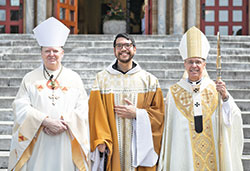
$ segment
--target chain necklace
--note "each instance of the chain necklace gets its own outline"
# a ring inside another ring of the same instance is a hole
[[[59,96],[55,96],[54,90],[58,88],[59,86],[59,84],[57,80],[61,73],[63,68],[63,66],[61,66],[61,68],[58,74],[54,80],[53,79],[54,75],[50,75],[48,71],[46,69],[44,65],[43,68],[44,66],[43,73],[44,77],[47,81],[48,80],[46,85],[48,85],[46,86],[50,89],[52,89],[52,96],[48,96],[48,98],[52,100],[52,105],[53,105],[57,104],[55,102],[56,99],[57,101],[60,97]],[[48,76],[48,78],[46,77]],[[47,76],[46,75],[47,73]]]
[[[45,67],[44,65],[44,67],[43,74],[46,80],[48,80],[47,84],[48,88],[52,89],[53,90],[58,88],[59,86],[59,84],[57,80],[61,73],[63,68],[63,65],[61,68],[58,74],[54,80],[53,79],[54,75],[50,75],[50,74]],[[48,75],[49,78],[47,78]],[[45,75],[47,74],[47,76]],[[46,71],[46,74],[45,73]]]

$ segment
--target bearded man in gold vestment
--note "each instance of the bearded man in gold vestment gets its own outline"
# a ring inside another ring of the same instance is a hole
[[[116,59],[105,69],[98,73],[90,94],[89,105],[89,113],[90,135],[91,150],[92,170],[125,171],[145,170],[150,171],[156,170],[156,165],[160,149],[164,118],[164,105],[162,93],[157,78],[151,74],[141,69],[140,65],[132,59],[136,52],[136,46],[133,37],[127,34],[118,34],[114,41],[114,52]]]

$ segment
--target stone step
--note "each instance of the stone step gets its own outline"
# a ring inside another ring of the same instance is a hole
[[[34,38],[33,34],[1,34],[0,36],[0,40],[34,40]]]
[[[12,103],[14,99],[14,97],[12,96],[8,97],[0,97],[0,104],[1,102],[0,107],[2,109],[11,108],[12,107]]]
[[[250,124],[250,111],[246,112],[241,112],[242,116],[243,124]]]
[[[14,119],[13,111],[11,107],[9,108],[0,108],[0,121],[13,121]]]
[[[178,79],[182,77],[184,72],[184,69],[174,69],[170,70],[154,69],[148,69],[147,71],[151,73],[157,77],[159,79],[164,79],[162,78],[169,79]],[[239,80],[244,79],[250,80],[250,73],[249,75],[250,70],[223,70],[222,73],[222,78],[225,79],[235,79]],[[27,69],[21,68],[17,70],[18,69],[12,68],[0,68],[0,76],[1,74],[2,78],[17,77],[22,77],[27,73],[31,71],[33,69]],[[75,71],[82,77],[80,78],[88,78],[95,77],[96,73],[101,71],[104,68],[94,68],[86,69],[88,68],[82,69],[76,68],[78,69],[72,69]],[[208,70],[208,73],[211,79],[216,79],[216,70]]]
[[[162,62],[156,61],[141,61],[139,64],[142,68],[146,70],[151,69],[173,70],[174,69],[184,69],[184,65],[182,61],[181,62],[173,61],[160,61]],[[96,68],[103,69],[110,65],[110,61],[85,61],[79,61],[65,60],[62,62],[65,67],[72,68]],[[14,68],[17,70],[21,68],[27,69],[31,68],[32,69],[39,67],[41,64],[41,60],[32,60],[23,62],[19,61],[0,61],[0,68]],[[226,70],[237,70],[248,70],[250,67],[250,62],[244,62],[246,63],[238,62],[225,62],[221,64],[223,69],[222,72]],[[216,69],[216,63],[207,62],[206,66],[207,70],[211,70]]]
[[[234,99],[250,99],[250,89],[228,89],[229,92]]]
[[[244,145],[243,154],[246,155],[250,155],[250,139],[244,139]]]
[[[243,165],[243,167],[244,171],[250,171],[250,166],[249,168],[250,164],[250,155],[243,155],[241,159],[242,159]]]
[[[64,61],[72,61],[72,59],[74,59],[73,61],[88,61],[90,62],[98,60],[107,61],[111,61],[115,59],[115,57],[112,52],[112,54],[104,54],[106,53],[100,54],[95,54],[83,53],[79,54],[77,53],[71,53],[69,54],[65,53],[63,60]],[[155,62],[159,61],[159,63],[163,61],[177,61],[182,62],[182,59],[180,55],[172,54],[174,55],[162,54],[141,54],[137,53],[134,58],[137,62],[144,61],[155,61]],[[30,54],[24,53],[18,53],[6,54],[0,55],[0,60],[6,61],[12,60],[16,61],[16,60],[20,62],[20,61],[24,62],[32,60],[37,60],[41,61],[41,56],[40,52],[38,53],[28,53]],[[250,56],[248,55],[239,54],[237,55],[230,55],[222,56],[222,63],[225,62],[232,62],[230,63],[237,62],[235,63],[244,62],[250,62]],[[209,55],[208,59],[207,57],[207,62],[215,62],[217,57],[216,55]]]
[[[12,135],[12,133],[13,121],[0,121],[0,135]]]
[[[132,35],[136,41],[146,41],[150,40],[161,41],[180,41],[183,35],[179,34],[174,34],[176,35]],[[113,40],[115,37],[115,35],[70,35],[68,39],[69,40],[108,40],[113,41]],[[231,36],[225,35],[227,36],[221,35],[220,38],[221,42],[248,42],[250,41],[250,37],[248,36]],[[209,42],[216,42],[217,40],[217,36],[205,36],[207,37]],[[18,36],[17,39],[19,38]]]
[[[182,37],[182,35],[180,34],[176,34],[174,35],[131,35],[138,41],[148,40],[163,41],[180,41]],[[98,41],[104,40],[109,41],[113,41],[115,37],[115,35],[97,35],[99,34],[92,35],[86,34],[76,35],[72,35],[72,34],[68,36],[68,41],[79,40],[91,41],[100,40]],[[33,34],[1,34],[0,39],[1,40],[34,40],[34,38]],[[220,38],[221,42],[249,42],[250,40],[249,36],[227,36],[221,35]],[[209,41],[216,41],[218,37],[214,36],[205,36],[207,37]]]
[[[244,138],[246,139],[250,139],[250,124],[244,124],[243,127]]]
[[[9,153],[8,151],[0,151],[0,169],[7,169],[8,165],[8,161]]]
[[[106,53],[100,54],[96,54],[84,53],[80,54],[76,53],[69,53],[71,54],[65,53],[64,58],[63,56],[63,61],[69,61],[73,59],[75,59],[72,61],[87,61],[91,62],[96,60],[109,61],[109,62],[115,59],[115,56],[112,54],[104,54]],[[22,53],[14,53],[12,54],[5,54],[1,56],[0,55],[0,59],[4,61],[7,60],[7,61],[11,60],[16,61],[14,60],[20,61],[20,60],[24,62],[32,60],[40,60],[41,62],[41,53],[34,53],[30,54]],[[136,54],[136,61],[169,61],[177,60],[177,57],[181,62],[181,56],[179,55],[173,55],[153,54],[146,54],[144,55],[140,54]],[[249,56],[243,57],[245,62],[248,60]],[[236,60],[241,60],[237,58]]]
[[[76,41],[68,40],[65,45],[64,48],[71,48],[80,47],[84,48],[91,47],[98,47],[113,48],[113,41],[98,41],[100,40],[90,41],[80,40]],[[170,47],[177,47],[179,46],[179,42],[177,41],[167,41],[169,42],[163,41],[155,41],[150,40],[146,41],[136,41],[136,47],[155,47],[159,48]],[[31,40],[33,41],[28,40],[26,41],[20,40],[16,41],[8,40],[4,40],[6,41],[1,41],[0,46],[7,46],[26,47],[24,46],[31,47],[39,47],[39,46],[36,40]],[[236,42],[235,47],[239,47]]]
[[[249,111],[250,111],[250,104],[249,106],[250,102],[250,99],[234,99],[237,105],[242,112]]]
[[[93,40],[88,40],[80,39],[76,40],[68,39],[64,47],[106,47],[108,48],[113,47],[113,40],[97,40],[99,39]],[[166,39],[160,40],[148,39],[147,41],[138,39],[138,41],[136,38],[136,46],[139,47],[156,47],[160,48],[169,47],[178,47],[180,42],[179,40],[174,40],[166,41]],[[0,42],[0,46],[22,46],[37,47],[39,46],[36,40],[35,39],[29,40],[3,40]],[[249,42],[233,42],[235,41],[229,42],[225,42],[221,41],[220,46],[221,44],[221,48],[249,48],[250,44]],[[210,41],[210,46],[213,48],[217,48],[217,42],[215,41]]]
[[[101,54],[106,53],[113,54],[113,49],[112,47],[108,48],[104,47],[64,47],[65,53],[80,53],[78,54],[87,53],[92,53],[90,54],[96,53]],[[137,49],[137,53],[140,54],[168,54],[170,55],[179,54],[179,51],[177,47],[172,47],[174,48],[169,47],[165,48],[151,47],[138,47]],[[0,53],[4,54],[19,53],[38,53],[42,52],[40,47],[16,47],[0,46]],[[245,54],[245,55],[250,53],[250,49],[244,48],[223,48],[225,49],[221,49],[221,52],[222,56],[229,55]],[[211,48],[209,52],[210,55],[215,54],[217,54],[217,48]]]
[[[10,135],[0,135],[0,151],[9,151],[10,149],[11,140],[12,136]]]

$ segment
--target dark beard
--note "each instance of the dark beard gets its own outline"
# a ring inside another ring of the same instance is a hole
[[[123,60],[117,57],[117,60],[122,63],[129,63],[133,58],[134,57],[129,54],[130,55],[128,59],[127,60]],[[119,55],[120,55],[120,54],[119,53]]]

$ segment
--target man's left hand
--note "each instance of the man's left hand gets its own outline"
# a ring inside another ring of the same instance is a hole
[[[224,99],[228,98],[228,96],[225,82],[221,81],[223,80],[218,80],[214,83],[216,83],[216,89],[221,95],[222,99]]]
[[[136,118],[136,108],[132,103],[132,102],[127,99],[124,99],[124,101],[129,105],[116,105],[114,109],[114,110],[117,115],[118,116],[123,118],[132,119]]]

